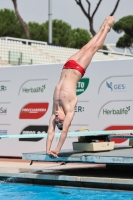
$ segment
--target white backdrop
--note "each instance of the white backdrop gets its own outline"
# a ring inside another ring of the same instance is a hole
[[[75,115],[69,131],[76,131],[85,128],[92,130],[133,129],[133,60],[120,60],[118,61],[102,61],[92,62],[88,68],[84,77],[77,83],[77,90],[78,102],[75,111]],[[0,134],[31,134],[42,133],[47,130],[52,109],[53,91],[59,79],[63,64],[52,64],[50,65],[34,65],[28,66],[6,67],[0,68]],[[45,151],[45,147],[46,139],[5,139],[0,139],[0,156],[21,156],[22,153],[29,152]],[[63,149],[68,149],[72,148],[72,142],[77,140],[77,138],[68,138],[63,146]],[[55,138],[53,144],[53,149],[57,144],[58,138]],[[124,144],[128,144],[128,139],[122,143]],[[119,139],[115,142],[121,142]],[[57,128],[55,132],[59,132]]]

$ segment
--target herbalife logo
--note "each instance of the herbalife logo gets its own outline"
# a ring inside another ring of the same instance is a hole
[[[121,91],[125,91],[126,87],[126,85],[124,84],[113,84],[113,82],[110,82],[110,83],[106,81],[106,86],[112,91],[118,92]]]
[[[0,85],[0,91],[4,91],[7,90],[7,87],[3,85]]]
[[[83,93],[87,88],[89,84],[89,78],[83,78],[79,80],[76,87],[76,95],[79,95]]]
[[[120,108],[119,110],[111,109],[113,110],[103,109],[103,115],[127,115],[130,110],[130,106],[129,106],[125,108]]]
[[[42,85],[41,87],[31,88],[33,87],[27,88],[22,88],[22,92],[25,93],[43,93],[46,87],[46,85]]]

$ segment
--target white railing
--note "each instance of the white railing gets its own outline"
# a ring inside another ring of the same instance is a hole
[[[130,54],[133,55],[130,53],[126,53],[130,50],[129,49],[128,47],[122,48],[120,48],[116,47],[116,44],[105,44],[110,51],[115,53],[119,51],[121,50],[119,49],[122,49],[124,53],[123,54],[125,55]],[[112,47],[114,47],[118,50],[116,52]]]
[[[7,37],[0,37],[0,41],[1,40],[9,41],[7,40],[14,41],[23,42],[28,45],[29,44],[33,44],[31,43],[36,44],[42,44],[47,45],[47,42],[38,41],[34,40],[24,39],[19,38]]]

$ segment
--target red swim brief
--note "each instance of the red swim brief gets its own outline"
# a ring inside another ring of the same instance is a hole
[[[77,62],[73,60],[70,60],[66,62],[63,68],[64,69],[73,69],[78,70],[81,74],[83,78],[85,71],[85,69],[84,68],[80,66]]]

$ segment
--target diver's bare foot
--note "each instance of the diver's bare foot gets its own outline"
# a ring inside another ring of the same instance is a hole
[[[115,20],[113,16],[109,16],[107,22],[105,26],[108,30],[108,33],[111,29],[111,28],[113,25],[115,21]]]
[[[108,18],[111,16],[106,17],[106,18],[102,24],[100,28],[100,30],[104,30],[106,23],[107,25]]]

